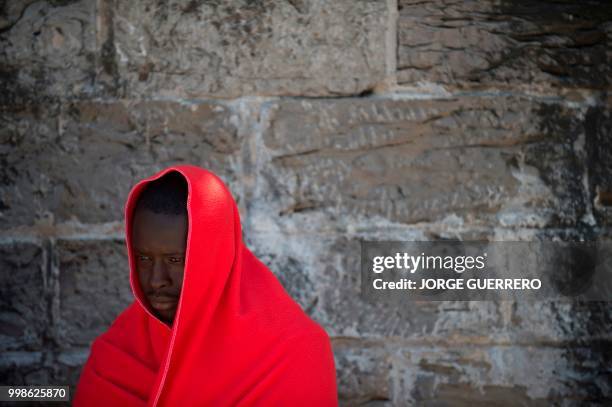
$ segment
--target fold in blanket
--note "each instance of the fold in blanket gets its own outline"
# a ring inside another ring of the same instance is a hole
[[[84,366],[73,402],[73,406],[337,406],[335,366],[329,338],[324,330],[306,315],[289,296],[269,269],[255,257],[243,243],[239,213],[235,202],[225,184],[210,171],[192,165],[180,165],[167,168],[148,178],[142,180],[132,188],[125,206],[125,227],[131,286],[136,300],[119,315],[109,329],[94,341],[89,358]],[[177,311],[172,326],[167,325],[154,316],[140,287],[130,241],[132,216],[139,195],[146,185],[171,171],[176,171],[185,177],[188,187],[188,232],[183,284]]]

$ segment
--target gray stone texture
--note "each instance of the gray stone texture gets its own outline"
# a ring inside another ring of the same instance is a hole
[[[356,346],[347,340],[337,340],[332,344],[335,355],[335,360],[338,370],[337,380],[339,388],[339,397],[345,405],[367,404],[390,401],[393,388],[391,379],[392,365],[391,355],[387,349],[376,344],[361,343]]]
[[[591,193],[591,198],[594,203],[594,212],[600,222],[608,226],[612,224],[612,139],[610,136],[612,133],[612,114],[609,106],[594,106],[587,111],[586,116],[586,149],[588,153],[589,186]]]
[[[94,94],[96,66],[95,1],[89,0],[73,1],[42,1],[19,0],[1,2],[2,16],[0,20],[0,59],[2,63],[0,69],[0,104],[18,105],[36,102],[48,101],[60,96],[85,96]]]
[[[515,1],[471,0],[467,1],[437,0],[430,1],[398,0],[399,11],[398,28],[398,83],[414,85],[421,81],[459,87],[516,89],[528,84],[544,88],[557,87],[609,89],[612,78],[612,69],[609,62],[612,58],[612,5],[606,1]]]
[[[13,242],[0,244],[0,323],[2,327],[0,334],[0,352],[23,350],[40,350],[43,346],[45,329],[49,322],[49,314],[47,304],[48,291],[47,287],[49,277],[45,258],[48,254],[39,244],[27,242]]]
[[[265,195],[282,215],[298,212],[322,210],[338,217],[349,215],[361,219],[379,216],[395,223],[437,222],[452,213],[475,225],[492,225],[532,227],[573,226],[586,215],[585,188],[582,181],[585,158],[578,141],[585,138],[585,108],[576,109],[514,97],[462,97],[448,100],[384,100],[348,99],[315,101],[293,100],[270,104],[267,112],[270,125],[263,134],[263,146],[267,148],[267,162],[260,163],[263,171],[274,176],[263,177],[270,184]]]
[[[119,86],[129,95],[154,95],[190,97],[214,96],[234,97],[246,94],[271,95],[337,95],[358,93],[371,87],[385,76],[384,47],[378,46],[384,41],[385,27],[388,11],[384,0],[355,2],[347,0],[281,1],[167,1],[139,0],[115,3],[112,31],[114,41],[113,70]]]
[[[0,227],[10,227],[22,224],[34,224],[38,220],[51,216],[59,223],[75,217],[80,221],[90,223],[115,221],[121,215],[127,194],[135,182],[151,174],[152,168],[159,170],[173,163],[184,162],[210,168],[232,185],[237,184],[233,162],[240,149],[238,134],[227,107],[214,103],[201,102],[185,103],[158,101],[137,101],[119,100],[110,102],[85,101],[64,104],[60,107],[25,108],[19,111],[0,114],[3,126],[0,132],[3,142],[0,158],[3,165],[0,171],[5,182],[0,195],[4,209],[0,218]]]
[[[341,404],[377,406],[604,405],[612,404],[612,307],[607,302],[407,302],[403,308],[368,302],[360,294],[360,240],[612,240],[611,46],[612,10],[605,1],[536,1],[242,0],[220,1],[19,0],[0,3],[0,384],[75,384],[92,342],[131,301],[122,214],[129,189],[138,181],[172,164],[189,163],[211,169],[226,181],[239,205],[246,244],[273,272],[306,312],[326,329],[332,339]]]
[[[56,248],[60,270],[59,281],[60,288],[59,297],[59,317],[55,329],[56,341],[61,347],[86,346],[90,345],[91,340],[105,331],[119,313],[133,301],[130,285],[125,242],[121,240],[59,241]]]

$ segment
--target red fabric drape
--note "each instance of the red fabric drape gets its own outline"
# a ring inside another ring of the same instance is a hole
[[[192,165],[180,165],[167,168],[137,183],[130,192],[125,207],[125,226],[131,285],[135,300],[92,345],[90,356],[85,365],[73,400],[75,406],[337,406],[335,366],[329,338],[324,330],[306,315],[289,296],[269,269],[255,257],[243,243],[239,214],[236,204],[225,184],[210,171]],[[169,327],[153,316],[140,289],[130,243],[132,214],[138,196],[145,185],[171,171],[178,171],[188,182],[188,210],[189,224],[183,286],[173,326]]]

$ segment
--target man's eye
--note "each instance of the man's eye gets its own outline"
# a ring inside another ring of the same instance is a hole
[[[169,258],[170,262],[175,263],[181,263],[183,259],[181,258],[176,257],[173,257]]]
[[[138,256],[138,260],[142,261],[146,261],[150,259],[149,258],[148,256],[140,255]]]

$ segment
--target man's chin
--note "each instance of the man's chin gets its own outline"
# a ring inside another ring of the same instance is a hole
[[[154,308],[154,315],[163,322],[169,325],[172,325],[175,316],[175,312],[171,312],[156,310]]]

